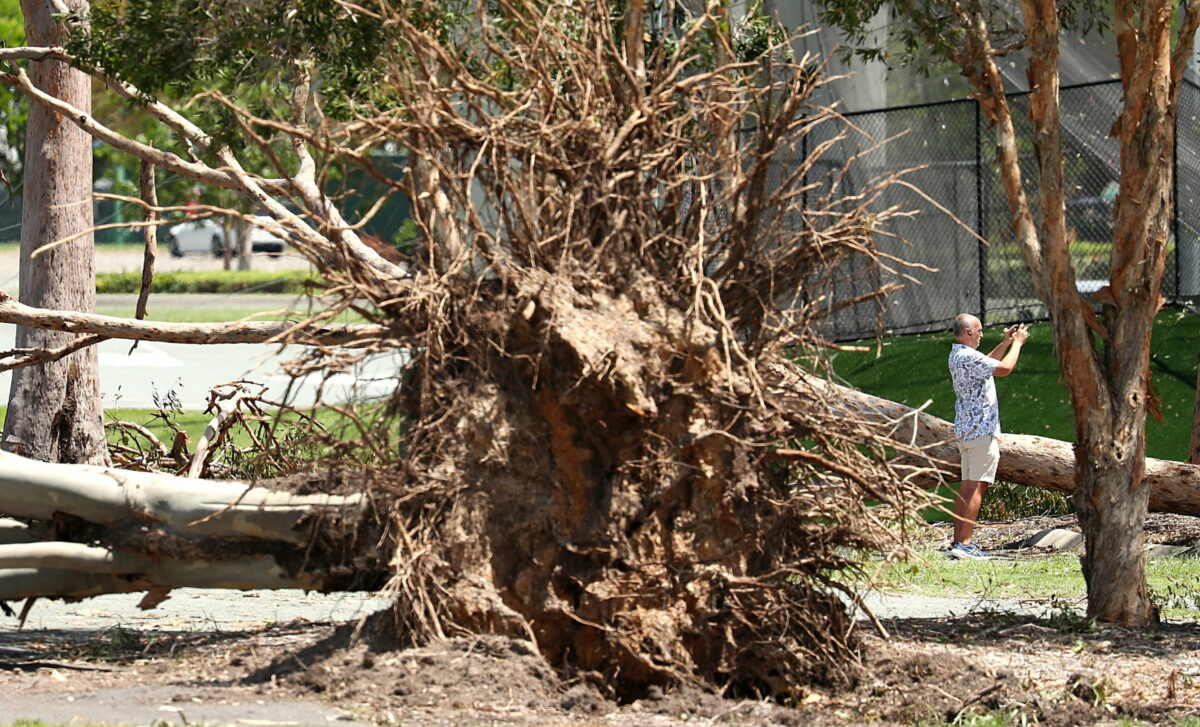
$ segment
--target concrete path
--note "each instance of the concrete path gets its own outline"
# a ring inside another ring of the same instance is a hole
[[[20,645],[40,637],[49,641],[70,634],[74,639],[92,634],[99,644],[119,629],[158,634],[177,632],[232,632],[261,628],[276,623],[353,621],[389,605],[388,600],[366,593],[306,594],[295,591],[259,591],[245,592],[179,589],[152,611],[139,611],[140,594],[107,595],[72,604],[55,601],[36,601],[23,629],[18,632],[16,618],[0,617],[0,727],[7,727],[19,720],[39,720],[70,725],[334,725],[365,727],[369,722],[318,699],[281,701],[260,698],[251,687],[138,684],[135,665],[123,669],[120,687],[71,689],[72,669],[45,667],[32,671],[4,670],[2,666],[8,659],[18,664],[36,655]]]
[[[963,598],[939,597],[910,594],[894,594],[875,592],[865,592],[860,595],[865,605],[877,619],[922,619],[954,617],[983,612],[999,612],[1023,615],[1040,615],[1046,610],[1043,605],[1033,602],[1009,598],[996,599],[975,597]],[[861,619],[867,617],[856,609],[855,616]]]

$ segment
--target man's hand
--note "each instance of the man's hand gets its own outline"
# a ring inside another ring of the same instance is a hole
[[[1006,332],[1006,338],[1011,338],[1011,340],[1021,343],[1024,343],[1028,337],[1028,332],[1026,327],[1024,324],[1020,324],[1009,329],[1011,333]]]

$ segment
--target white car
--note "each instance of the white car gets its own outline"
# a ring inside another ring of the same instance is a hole
[[[165,233],[163,243],[168,246],[171,254],[176,257],[192,253],[205,253],[220,257],[224,254],[225,240],[225,231],[217,220],[209,218],[182,222],[168,227]],[[259,225],[273,224],[274,220],[266,216],[258,216],[254,219],[260,224],[247,225],[247,230],[250,237],[250,252],[264,252],[274,257],[282,254],[285,242]]]

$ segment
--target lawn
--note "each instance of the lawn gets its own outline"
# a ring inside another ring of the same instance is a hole
[[[132,408],[112,408],[104,411],[106,422],[118,421],[136,424],[146,428],[169,447],[174,437],[174,430],[171,425],[188,435],[189,450],[193,448],[214,416],[197,411],[160,412],[152,409]],[[310,413],[314,416],[321,426],[332,432],[342,432],[340,438],[347,441],[357,439],[361,434],[351,420],[333,409],[322,408]],[[374,403],[356,405],[348,409],[361,418],[366,427],[396,426],[395,422],[387,419],[386,407]],[[233,443],[239,447],[250,447],[256,444],[242,426],[235,426],[232,430]],[[300,420],[295,413],[286,413],[282,418],[284,425]],[[107,434],[110,442],[117,442],[121,436],[117,430],[109,428]],[[0,405],[0,423],[5,419],[6,407]],[[277,436],[286,437],[289,427],[285,426]],[[310,455],[316,456],[319,452],[309,448]]]
[[[941,597],[961,597],[985,599],[1016,598],[1053,605],[1059,603],[1065,608],[1078,606],[1086,600],[1086,588],[1077,555],[1067,553],[1038,557],[965,562],[948,559],[940,550],[922,551],[918,559],[907,562],[882,563],[870,576],[873,586],[886,593],[902,593]],[[1147,560],[1146,577],[1153,598],[1162,608],[1162,616],[1171,619],[1200,620],[1200,558],[1166,557]]]
[[[837,352],[831,356],[835,375],[850,385],[865,392],[916,407],[929,402],[926,411],[944,419],[953,420],[954,398],[946,362],[953,336],[947,333],[884,338],[877,357],[874,345],[870,352]],[[1158,459],[1186,460],[1194,410],[1197,357],[1197,343],[1200,339],[1200,318],[1172,308],[1159,314],[1152,341],[1152,383],[1163,413],[1163,422],[1149,421],[1147,428],[1147,454]],[[1068,396],[1053,349],[1050,323],[1042,322],[1031,325],[1030,336],[1013,374],[996,382],[1004,432],[1040,435],[1074,442],[1074,426]],[[985,327],[981,350],[988,352],[1003,338],[1000,326]]]

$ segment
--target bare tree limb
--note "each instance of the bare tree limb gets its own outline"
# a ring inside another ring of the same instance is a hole
[[[6,363],[0,363],[0,372],[12,370],[59,360],[75,352],[107,340],[108,336],[96,335],[89,335],[78,339],[66,345],[57,348],[21,349],[15,349],[0,353],[0,360],[10,358],[14,359]]]
[[[930,486],[960,480],[960,458],[951,423],[905,405],[876,397],[811,376],[789,378],[779,389],[801,398],[792,402],[799,407],[817,401],[831,405],[848,419],[868,423],[880,433],[909,450],[918,449],[929,474],[925,482]],[[1004,434],[1000,438],[1001,456],[997,477],[1003,481],[1070,494],[1075,490],[1075,455],[1072,443],[1034,435]],[[1200,516],[1200,465],[1147,458],[1145,481],[1151,489],[1149,510]]]
[[[145,221],[147,225],[143,230],[145,246],[142,273],[138,298],[136,304],[134,317],[140,320],[146,317],[146,306],[153,280],[155,261],[157,250],[157,223],[159,216],[156,210],[157,204],[157,189],[154,177],[155,166],[142,160],[140,167],[139,181],[141,197],[145,203]]]
[[[190,179],[222,188],[240,189],[238,183],[227,174],[202,164],[182,159],[176,155],[130,139],[112,130],[87,113],[42,91],[34,86],[23,69],[17,69],[15,73],[0,73],[0,81],[13,87],[30,98],[65,116],[91,136],[102,141],[119,150]],[[259,185],[277,195],[286,195],[289,190],[277,180],[260,180]]]
[[[30,327],[93,335],[99,337],[174,343],[267,343],[284,342],[310,345],[355,347],[373,344],[391,337],[388,328],[371,324],[310,325],[298,330],[296,324],[288,321],[247,321],[204,323],[176,323],[143,321],[109,316],[32,308],[24,305],[0,290],[0,322],[12,323]]]

